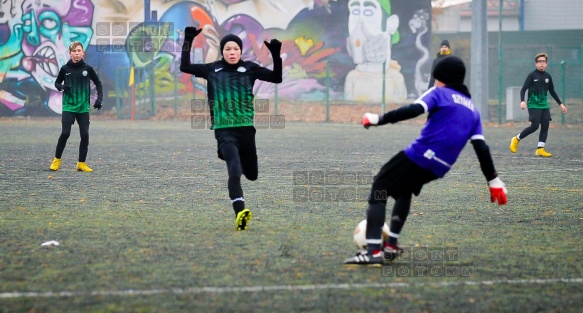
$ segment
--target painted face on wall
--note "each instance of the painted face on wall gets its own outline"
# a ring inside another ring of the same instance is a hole
[[[60,67],[69,60],[68,47],[72,41],[81,41],[86,48],[89,44],[92,34],[91,23],[93,12],[93,4],[88,0],[25,0],[22,5],[22,29],[24,33],[22,44],[22,49],[24,56],[21,63],[24,70],[30,74],[43,89],[55,89],[54,83]]]
[[[369,35],[379,35],[382,31],[382,22],[383,12],[380,3],[374,0],[350,0],[348,4],[349,11],[350,13],[348,23],[349,31],[355,31],[359,30]]]
[[[19,67],[22,56],[21,45],[22,47],[23,36],[22,25],[19,19],[15,18],[16,14],[21,15],[20,12],[14,12],[14,16],[11,14],[5,14],[0,17],[0,81],[3,81],[4,77],[9,76],[10,71]],[[0,0],[0,8],[8,4],[2,4]],[[4,8],[3,11],[8,12],[9,8]]]
[[[377,1],[361,0],[350,0],[348,4],[349,12],[350,12],[348,20],[349,38],[349,48],[355,64],[361,64],[367,61],[365,56],[364,45],[374,37],[377,35],[382,33],[382,9],[380,5]]]
[[[349,0],[348,5],[349,12],[348,25],[349,35],[347,44],[347,48],[355,64],[372,63],[381,63],[385,62],[391,58],[391,37],[396,31],[399,24],[399,20],[397,15],[392,15],[384,21],[385,11],[379,1],[373,0]],[[383,21],[385,25],[385,29],[383,29]]]

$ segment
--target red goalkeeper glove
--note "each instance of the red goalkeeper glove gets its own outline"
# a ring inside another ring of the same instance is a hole
[[[368,129],[371,126],[378,126],[379,120],[379,115],[377,114],[369,113],[365,113],[362,118],[362,125],[366,128]]]
[[[497,201],[499,205],[505,205],[507,202],[507,190],[504,183],[502,181],[499,177],[496,177],[496,178],[488,182],[490,190],[491,198],[491,202],[495,202]]]

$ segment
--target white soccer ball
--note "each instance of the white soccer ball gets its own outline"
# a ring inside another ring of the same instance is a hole
[[[366,250],[367,248],[366,238],[366,234],[367,220],[365,219],[359,223],[355,229],[354,232],[353,236],[354,242],[357,248],[361,251]],[[390,231],[389,227],[387,223],[386,222],[383,226],[382,231],[382,237],[383,241],[386,241],[389,236],[389,231]]]

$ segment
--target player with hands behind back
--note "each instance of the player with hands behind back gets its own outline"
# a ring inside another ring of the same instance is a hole
[[[398,246],[398,238],[408,216],[413,195],[418,196],[423,186],[432,181],[444,177],[454,164],[468,140],[472,143],[483,173],[487,180],[491,195],[491,201],[503,205],[507,203],[507,191],[505,185],[498,176],[488,147],[483,134],[479,111],[474,105],[467,87],[463,83],[465,76],[465,65],[459,57],[448,56],[436,64],[432,74],[436,81],[435,86],[431,88],[412,104],[383,114],[365,113],[361,121],[365,128],[399,122],[428,112],[428,117],[419,137],[388,161],[374,178],[368,202],[366,236],[368,249],[344,261],[345,264],[368,265],[382,265],[385,260],[392,261],[404,250]],[[391,214],[389,238],[383,242],[381,235],[386,216],[386,208],[388,197],[393,197],[395,201]]]

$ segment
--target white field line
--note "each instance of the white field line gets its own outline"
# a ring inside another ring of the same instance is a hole
[[[249,292],[247,293],[262,292],[299,291],[330,290],[335,289],[351,290],[373,288],[399,288],[422,287],[444,287],[467,286],[486,286],[509,285],[541,285],[564,284],[579,284],[583,283],[583,278],[558,278],[556,279],[532,279],[510,280],[496,280],[453,282],[406,283],[406,282],[384,283],[340,284],[293,285],[255,286],[229,287],[199,287],[181,288],[138,290],[83,291],[60,291],[38,292],[8,292],[0,293],[0,299],[29,298],[50,298],[73,297],[96,296],[143,296],[161,294],[199,294],[203,293],[216,294]]]

